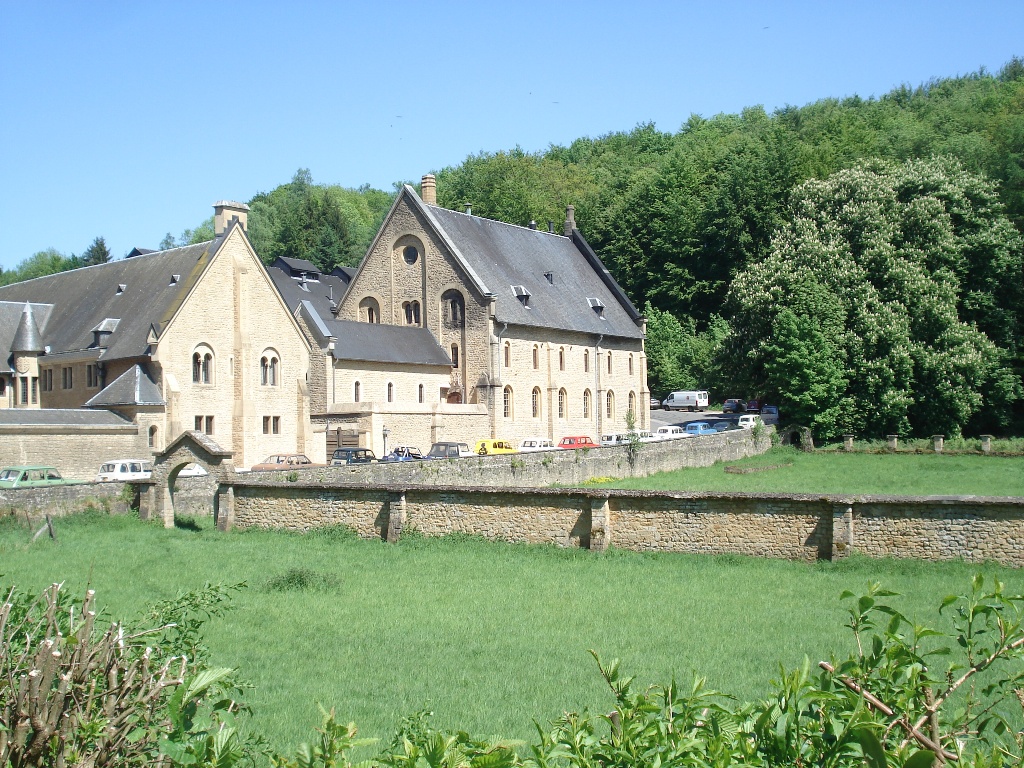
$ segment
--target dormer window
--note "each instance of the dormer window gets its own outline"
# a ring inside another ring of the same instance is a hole
[[[118,284],[117,290],[115,295],[120,295],[125,292],[126,288],[126,284]]]
[[[599,317],[603,317],[605,306],[602,301],[598,298],[586,298],[589,305],[595,312]]]
[[[514,294],[524,307],[529,308],[529,302],[531,294],[525,286],[519,285],[512,285],[511,287]]]
[[[178,284],[180,282],[181,276],[180,274],[172,274],[170,279],[169,286],[173,286]]]
[[[544,276],[549,284],[554,285],[554,273],[549,271],[544,273]]]

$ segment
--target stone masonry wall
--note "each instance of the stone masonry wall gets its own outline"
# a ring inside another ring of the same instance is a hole
[[[131,484],[113,482],[109,483],[93,483],[35,488],[11,489],[0,488],[0,515],[28,515],[34,519],[48,513],[52,516],[61,516],[82,511],[85,507],[90,506],[116,513],[123,513],[138,506],[137,492]],[[126,493],[125,487],[133,489]]]
[[[67,480],[93,481],[103,461],[124,458],[149,458],[151,454],[146,437],[133,423],[121,427],[98,428],[82,427],[6,426],[0,429],[0,466],[35,464],[56,467]]]

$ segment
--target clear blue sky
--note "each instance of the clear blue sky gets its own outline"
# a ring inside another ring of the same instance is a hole
[[[998,67],[1024,51],[1024,2],[681,2],[426,2],[352,3],[34,2],[0,0],[0,265],[7,269],[46,247],[79,254],[100,234],[118,258],[134,246],[155,247],[164,235],[199,225],[220,198],[244,200],[288,181],[299,167],[309,168],[316,182],[384,188],[463,161],[468,154],[520,146],[528,152],[653,122],[663,131],[676,131],[691,113],[709,116],[761,103],[768,110],[834,96],[879,96],[895,86]]]

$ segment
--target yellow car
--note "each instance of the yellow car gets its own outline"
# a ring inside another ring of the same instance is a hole
[[[479,455],[512,454],[517,452],[510,442],[502,440],[495,440],[490,439],[486,440],[481,440],[476,443],[475,452]]]

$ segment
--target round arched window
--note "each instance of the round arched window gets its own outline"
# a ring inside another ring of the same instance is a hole
[[[418,250],[415,246],[405,246],[403,250],[403,259],[407,264],[412,265],[416,263],[419,255]]]

